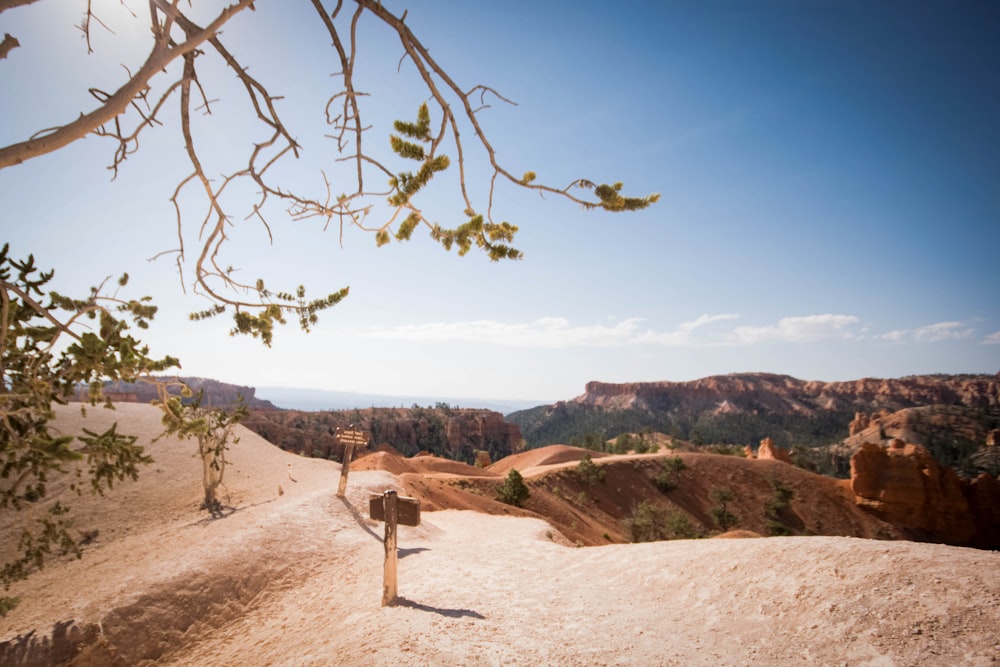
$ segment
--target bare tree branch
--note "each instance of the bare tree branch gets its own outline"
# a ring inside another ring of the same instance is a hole
[[[33,138],[23,142],[0,148],[0,169],[22,163],[26,160],[55,151],[83,137],[123,113],[128,106],[149,84],[150,79],[179,57],[194,50],[213,35],[235,15],[253,4],[253,0],[241,0],[225,8],[214,21],[199,34],[189,38],[186,42],[170,48],[164,48],[161,43],[156,44],[137,73],[95,110],[42,136]]]
[[[221,258],[232,227],[245,219],[258,221],[272,239],[271,202],[280,202],[290,220],[322,219],[326,230],[335,219],[342,243],[345,227],[373,233],[377,244],[407,240],[420,224],[446,249],[456,246],[461,255],[476,246],[493,260],[521,258],[521,252],[511,245],[518,227],[494,218],[498,181],[564,198],[587,209],[636,210],[657,201],[658,195],[630,199],[619,194],[622,184],[600,185],[581,177],[562,187],[536,182],[533,171],[518,177],[498,160],[496,151],[478,118],[494,100],[515,104],[488,85],[460,86],[406,25],[406,10],[397,16],[376,0],[353,0],[353,12],[342,12],[345,0],[337,0],[329,12],[322,0],[307,0],[330,39],[339,84],[329,95],[324,111],[336,152],[333,162],[351,164],[345,182],[333,184],[323,170],[321,192],[309,193],[298,183],[279,182],[275,166],[288,157],[299,157],[301,147],[279,112],[278,96],[250,73],[239,56],[222,43],[219,29],[246,8],[253,9],[253,0],[234,0],[204,27],[191,19],[180,0],[147,0],[153,44],[145,61],[115,93],[91,89],[100,106],[66,125],[37,133],[27,140],[0,149],[0,169],[58,149],[91,133],[117,143],[110,167],[116,174],[124,161],[138,150],[141,133],[160,124],[168,100],[178,93],[180,129],[191,171],[176,187],[170,200],[175,208],[178,244],[174,252],[184,288],[186,214],[179,201],[192,185],[205,207],[197,228],[200,247],[193,262],[192,291],[210,298],[214,306],[191,317],[199,319],[231,310],[235,319],[234,333],[249,333],[269,343],[274,323],[284,323],[284,314],[295,314],[304,330],[317,319],[315,314],[344,298],[347,288],[308,302],[301,287],[294,292],[273,292],[261,281],[241,282]],[[370,143],[361,101],[368,96],[356,79],[360,22],[371,19],[397,37],[402,49],[400,64],[411,61],[428,95],[419,105],[416,121],[396,121],[394,128]],[[243,163],[217,179],[209,176],[198,148],[200,140],[192,123],[192,112],[212,113],[209,96],[199,77],[199,64],[209,59],[221,64],[240,81],[247,104],[263,133],[248,143]],[[451,166],[453,154],[458,172],[456,202],[467,221],[450,229],[440,227],[416,201],[435,175]],[[228,211],[222,195],[241,182],[252,184],[258,194],[245,211]],[[480,159],[490,166],[487,183],[475,190],[468,185],[469,161]],[[87,0],[82,29],[90,49],[90,22],[104,24],[91,12],[91,0]],[[486,192],[485,214],[477,213],[476,192]],[[179,58],[183,60],[180,75],[165,68]],[[0,0],[0,9],[26,3],[22,0]],[[462,132],[471,128],[473,141],[468,147]],[[153,78],[168,80],[153,91]]]
[[[39,0],[0,0],[0,13],[1,13],[9,9],[32,4]]]

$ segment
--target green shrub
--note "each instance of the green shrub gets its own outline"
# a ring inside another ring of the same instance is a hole
[[[687,514],[678,510],[669,510],[644,499],[635,509],[632,515],[625,523],[631,542],[644,542],[661,540],[686,539],[698,537],[698,533]]]
[[[20,603],[20,597],[5,597],[0,597],[0,617],[3,617]]]
[[[670,492],[678,486],[680,473],[688,467],[679,456],[675,456],[663,459],[663,469],[653,479],[654,484],[663,492]]]
[[[734,527],[738,524],[738,518],[731,512],[727,509],[727,503],[734,499],[733,493],[728,489],[713,488],[710,492],[710,498],[719,504],[709,509],[716,524],[724,532]]]
[[[773,474],[769,479],[775,494],[765,504],[765,516],[767,520],[765,526],[768,534],[773,536],[790,535],[793,531],[781,521],[781,513],[790,506],[790,502],[794,495],[794,491],[784,485]]]
[[[524,482],[520,473],[515,469],[511,469],[503,484],[498,487],[496,491],[496,498],[500,501],[507,504],[519,507],[530,497],[530,491]]]
[[[581,481],[588,484],[592,484],[603,481],[605,476],[605,472],[603,468],[594,463],[590,455],[586,454],[581,460],[576,469],[576,473]]]

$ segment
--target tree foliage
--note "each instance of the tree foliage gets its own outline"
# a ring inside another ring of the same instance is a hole
[[[734,495],[731,490],[723,488],[714,487],[709,491],[709,498],[718,504],[710,508],[710,512],[714,520],[720,529],[724,532],[736,526],[739,522],[739,518],[728,509],[728,504],[734,500]]]
[[[504,481],[496,490],[496,498],[504,503],[519,507],[530,497],[530,490],[524,482],[521,474],[515,469],[511,469]]]
[[[227,462],[226,453],[231,445],[238,444],[239,438],[233,435],[233,429],[247,414],[247,409],[242,400],[230,409],[215,407],[209,408],[202,405],[202,394],[192,396],[185,386],[182,396],[166,396],[158,403],[163,412],[164,435],[175,435],[181,439],[192,438],[198,442],[198,454],[202,464],[202,478],[204,493],[201,509],[206,509],[214,516],[222,516],[224,508],[218,497],[218,489],[223,483]]]
[[[147,55],[124,65],[116,90],[88,87],[96,102],[85,114],[68,108],[66,122],[0,148],[0,170],[57,150],[92,135],[110,143],[110,168],[115,175],[140,148],[140,140],[163,125],[178,132],[191,171],[176,184],[172,196],[180,245],[173,252],[183,277],[213,305],[191,316],[198,320],[228,313],[233,317],[232,333],[253,335],[270,346],[275,328],[290,316],[306,331],[315,323],[319,314],[348,296],[347,286],[317,298],[307,298],[305,286],[274,290],[261,279],[246,281],[226,258],[225,247],[235,224],[259,222],[271,238],[275,222],[317,219],[339,230],[340,239],[349,228],[373,234],[377,245],[409,240],[421,225],[446,250],[454,248],[462,255],[476,247],[494,261],[522,258],[513,243],[519,227],[498,217],[498,183],[556,196],[584,207],[614,212],[640,210],[657,201],[659,195],[624,196],[622,182],[608,184],[577,177],[565,185],[546,184],[531,170],[515,172],[500,161],[480,117],[494,103],[513,103],[488,85],[458,83],[406,23],[406,10],[396,15],[378,0],[304,0],[288,10],[307,7],[314,24],[299,36],[329,49],[326,61],[291,62],[296,51],[275,40],[255,40],[254,49],[277,48],[288,67],[316,77],[316,84],[330,91],[325,107],[325,139],[335,155],[314,179],[290,178],[284,164],[302,154],[298,130],[285,121],[292,114],[282,96],[287,82],[258,80],[246,64],[251,55],[231,49],[230,34],[245,28],[254,0],[232,0],[221,9],[208,10],[200,3],[152,0],[133,10],[124,2],[101,7],[81,2],[83,34],[88,53],[95,51],[93,38],[111,12],[128,12],[126,19],[148,25]],[[371,100],[359,72],[366,68],[367,40],[382,37],[399,45],[399,72],[411,72],[422,89],[412,101],[394,92],[393,99]],[[255,118],[256,135],[242,137],[243,153],[213,154],[211,134],[222,124],[229,130],[239,127],[222,113]],[[452,188],[453,210],[425,211],[423,201],[436,176],[452,167],[458,175],[442,186]],[[237,78],[244,99],[221,105],[212,92],[226,87],[220,73]],[[15,35],[0,46],[5,67],[23,67]],[[372,118],[378,107],[400,109],[391,128],[379,127]],[[189,252],[183,231],[193,224],[198,231],[197,246]],[[485,173],[485,183],[475,189],[469,181],[470,173]],[[1,12],[27,3],[17,0],[0,3]],[[229,195],[236,190],[256,193],[248,198]],[[222,163],[222,178],[207,164]],[[338,72],[331,88],[327,74]]]
[[[692,523],[689,516],[681,510],[675,509],[669,509],[647,500],[643,500],[635,508],[631,516],[625,520],[625,526],[631,542],[645,542],[678,539],[692,539],[698,537],[698,531]]]
[[[593,484],[604,481],[605,475],[605,470],[600,466],[594,463],[590,454],[585,454],[581,459],[574,471],[579,480],[586,484]]]
[[[653,481],[657,488],[666,493],[676,489],[679,484],[681,471],[682,472],[688,468],[679,455],[663,459],[662,464],[662,469],[654,476]]]
[[[100,494],[121,480],[137,477],[140,466],[151,461],[134,437],[118,433],[116,423],[102,433],[86,430],[78,437],[51,432],[54,404],[64,404],[79,391],[90,405],[110,404],[101,391],[105,380],[135,381],[177,365],[176,358],[155,359],[132,334],[132,327],[144,330],[157,311],[148,298],[126,299],[118,295],[129,279],[123,275],[109,293],[107,283],[94,288],[83,298],[70,297],[47,289],[55,272],[40,270],[31,254],[24,260],[13,259],[6,243],[0,251],[0,461],[0,510],[6,519],[16,512],[21,519],[16,539],[18,555],[0,568],[0,580],[5,586],[42,567],[49,555],[79,554],[68,505],[62,500],[44,504],[53,477],[70,474],[70,489],[77,494],[87,491]]]

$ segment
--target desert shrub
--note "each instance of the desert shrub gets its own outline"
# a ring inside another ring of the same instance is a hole
[[[680,456],[676,456],[663,459],[663,468],[653,479],[654,484],[663,492],[667,492],[671,491],[677,487],[679,482],[680,473],[687,468]]]
[[[698,533],[695,527],[691,522],[689,517],[686,513],[676,510],[668,513],[666,517],[665,526],[665,530],[667,534],[667,539],[692,539],[698,537]]]
[[[634,452],[638,454],[644,454],[650,452],[650,444],[646,436],[642,434],[623,433],[616,438],[611,448],[612,453],[625,454],[630,452]]]
[[[592,484],[603,481],[605,476],[605,471],[601,467],[594,463],[590,455],[586,454],[581,460],[575,470],[577,475],[581,481],[588,484]]]
[[[624,454],[630,452],[634,446],[635,438],[629,433],[623,433],[616,438],[610,448],[610,451],[617,454]]]
[[[712,444],[704,447],[705,452],[730,456],[745,457],[745,452],[742,446],[733,444]]]
[[[728,489],[716,488],[712,488],[709,495],[711,499],[719,504],[710,508],[710,512],[719,528],[724,532],[734,527],[738,524],[738,517],[728,510],[727,503],[734,499],[733,493]]]
[[[670,510],[644,499],[634,510],[631,517],[624,522],[631,542],[645,542],[663,540],[696,538],[698,534],[686,513],[678,510]]]
[[[503,484],[498,487],[496,491],[496,498],[503,503],[519,507],[530,497],[530,491],[524,482],[520,473],[515,469],[511,469],[508,474]]]
[[[768,478],[775,493],[765,504],[766,530],[769,535],[775,536],[792,534],[792,530],[781,521],[781,513],[790,506],[790,502],[794,495],[794,491],[784,485],[773,474]]]
[[[475,450],[474,455],[475,455],[474,466],[478,468],[485,468],[491,465],[491,458],[489,452],[485,450]]]
[[[0,617],[4,617],[9,612],[15,608],[20,601],[20,597],[0,597]]]

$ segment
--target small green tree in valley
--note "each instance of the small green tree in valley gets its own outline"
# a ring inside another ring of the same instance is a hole
[[[698,537],[698,532],[692,524],[687,514],[679,510],[671,510],[644,499],[633,511],[632,515],[624,522],[631,542],[643,542],[678,539],[690,539]]]
[[[631,433],[622,433],[614,441],[612,449],[613,453],[620,454],[625,454],[632,450],[635,446],[635,439]]]
[[[766,527],[768,534],[773,536],[788,535],[793,532],[782,519],[782,514],[790,507],[790,503],[794,495],[794,491],[782,483],[777,477],[773,475],[769,477],[769,481],[774,491],[774,495],[765,504]]]
[[[530,490],[524,482],[521,474],[515,469],[511,469],[504,481],[496,490],[496,498],[503,503],[519,507],[530,497]]]
[[[736,526],[738,522],[738,518],[728,509],[727,503],[734,501],[734,496],[730,489],[716,488],[712,488],[709,495],[712,500],[718,504],[712,507],[710,511],[718,527],[724,532]]]
[[[603,468],[594,463],[590,454],[585,454],[580,461],[575,470],[576,474],[581,481],[587,484],[592,484],[603,481],[605,476],[605,472]]]
[[[663,492],[670,492],[678,486],[680,478],[680,473],[687,468],[680,456],[675,456],[664,459],[662,464],[663,468],[653,479],[654,484]]]

